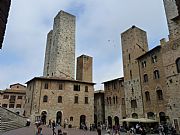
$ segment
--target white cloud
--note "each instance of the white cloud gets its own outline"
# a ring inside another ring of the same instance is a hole
[[[160,38],[167,37],[167,29],[165,15],[162,1],[152,0],[151,1],[143,0],[134,1],[130,0],[97,0],[99,1],[91,0],[81,0],[77,1],[71,0],[52,0],[54,1],[46,0],[33,0],[29,1],[19,0],[12,1],[5,39],[1,53],[0,62],[0,72],[1,76],[0,81],[0,88],[6,88],[8,83],[9,84],[16,82],[23,83],[35,76],[41,76],[43,71],[44,54],[46,42],[46,36],[49,30],[52,29],[53,23],[53,19],[60,10],[68,11],[77,16],[76,39],[76,55],[85,54],[92,56],[94,59],[94,81],[99,84],[105,81],[110,80],[123,75],[122,70],[122,64],[120,38],[120,33],[121,33],[133,25],[135,25],[147,31],[150,48],[157,45]],[[103,86],[97,86],[96,89],[101,89]]]

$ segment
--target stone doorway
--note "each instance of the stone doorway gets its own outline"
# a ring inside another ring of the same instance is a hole
[[[62,112],[60,111],[59,110],[56,114],[56,123],[59,125],[61,125],[62,119]]]
[[[161,112],[159,113],[160,123],[166,123],[166,116],[164,112]]]
[[[112,128],[112,117],[110,116],[108,116],[108,127],[111,128]]]
[[[80,129],[83,129],[86,125],[86,116],[85,115],[81,115],[80,118]]]
[[[119,117],[116,116],[114,117],[115,125],[119,125]]]
[[[47,112],[45,111],[44,110],[41,114],[41,120],[43,125],[46,125]]]

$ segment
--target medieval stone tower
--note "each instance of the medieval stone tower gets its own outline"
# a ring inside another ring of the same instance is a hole
[[[92,64],[93,58],[89,56],[85,55],[82,55],[78,57],[77,60],[76,79],[79,80],[87,82],[92,82]]]
[[[142,117],[144,116],[143,111],[142,92],[140,83],[141,79],[140,80],[139,65],[137,59],[140,56],[144,54],[148,51],[148,47],[147,38],[146,32],[140,29],[135,26],[131,26],[133,27],[129,29],[121,34],[121,38],[123,55],[123,60],[124,80],[124,84],[125,94],[126,100],[125,98],[126,107],[126,111],[127,117]]]
[[[43,76],[48,77],[58,77],[63,78],[74,79],[75,73],[74,75],[75,69],[75,16],[72,15],[63,11],[60,11],[54,19],[54,21],[53,30],[50,31],[47,36],[47,40],[45,57],[44,68]]]
[[[171,37],[175,38],[180,35],[180,1],[178,0],[162,0],[164,1],[164,5],[167,19],[167,22],[168,24],[170,37],[173,38]]]

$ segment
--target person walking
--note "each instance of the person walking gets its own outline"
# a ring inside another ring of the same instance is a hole
[[[102,126],[98,125],[97,130],[98,135],[101,135],[101,127]]]
[[[42,127],[38,127],[36,134],[37,135],[43,135],[42,132]]]
[[[50,118],[48,125],[51,129],[51,125],[52,123]]]
[[[54,120],[52,123],[52,127],[53,135],[56,135],[55,129],[56,125]]]

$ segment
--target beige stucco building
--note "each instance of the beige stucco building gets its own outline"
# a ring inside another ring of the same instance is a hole
[[[26,86],[25,86],[21,84],[17,83],[18,84],[14,84],[10,85],[10,88],[3,90],[0,91],[0,106],[7,109],[20,115],[24,115],[25,100],[26,96]]]
[[[94,87],[94,83],[88,82],[78,81],[69,79],[51,78],[39,77],[35,77],[27,82],[27,101],[25,111],[26,109],[26,116],[31,118],[32,122],[39,120],[45,120],[46,124],[50,119],[56,121],[56,123],[63,125],[65,121],[69,124],[70,124],[74,127],[79,127],[80,123],[84,123],[88,126],[92,123],[94,123]]]

